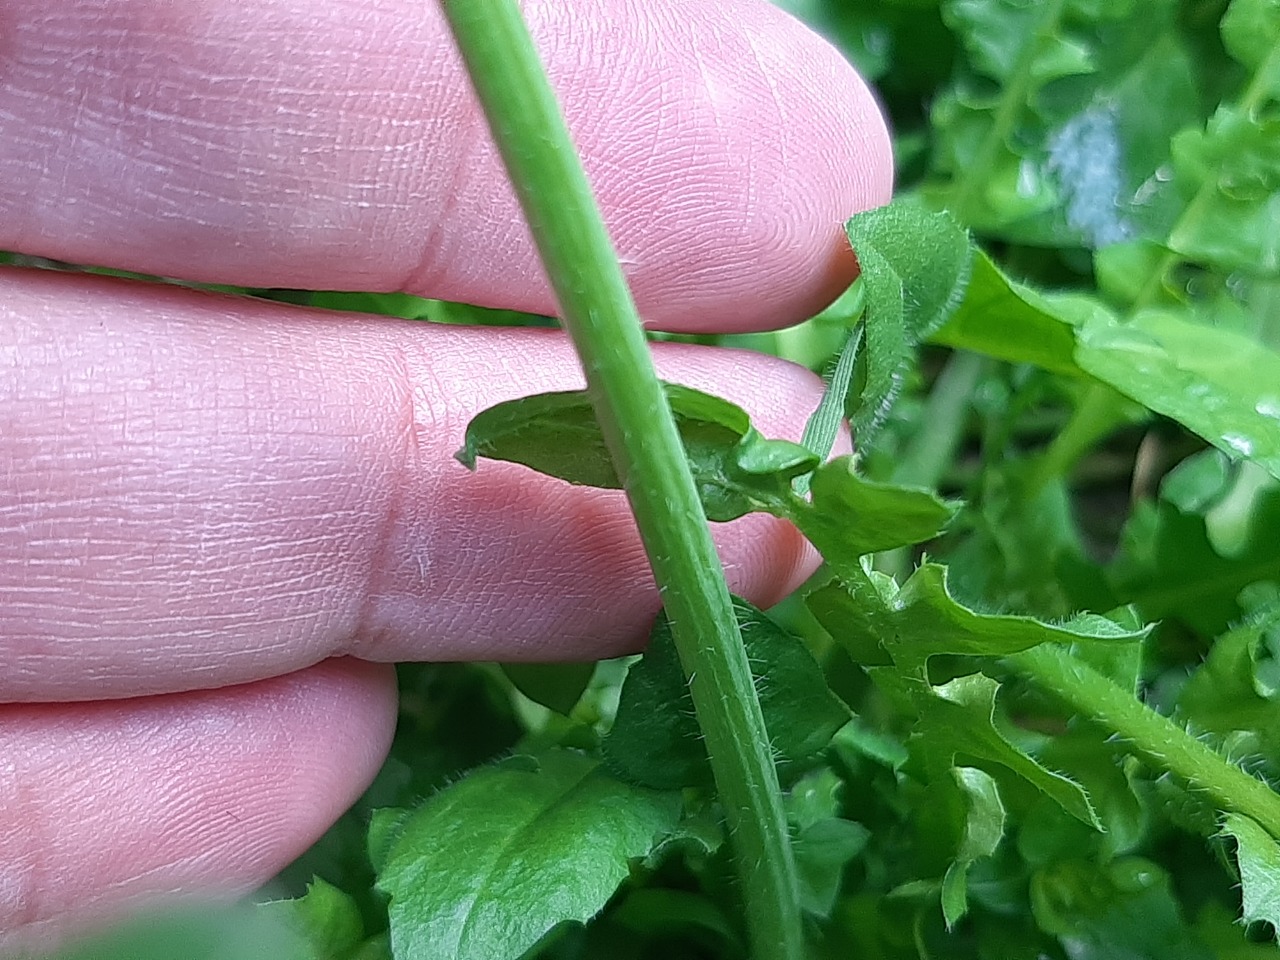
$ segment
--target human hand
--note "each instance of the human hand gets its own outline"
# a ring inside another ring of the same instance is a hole
[[[658,602],[621,496],[573,488],[502,463],[469,475],[450,458],[471,415],[501,399],[581,385],[572,352],[557,331],[450,328],[307,311],[164,286],[48,272],[0,270],[0,445],[7,475],[0,502],[0,882],[0,947],[37,942],[161,894],[250,888],[270,876],[312,842],[366,786],[386,753],[396,713],[390,660],[601,658],[636,649]],[[204,282],[313,289],[402,289],[438,297],[551,313],[555,307],[441,20],[421,0],[350,0],[329,4],[54,0],[0,12],[0,249]],[[850,213],[888,200],[891,163],[882,121],[864,87],[831,49],[762,2],[534,2],[526,8],[647,322],[664,329],[722,331],[779,326],[813,313],[849,281],[855,268],[839,226]],[[820,389],[808,373],[767,357],[663,344],[654,350],[662,375],[741,402],[766,434],[797,437]],[[791,527],[755,515],[716,529],[733,590],[763,605],[782,597],[812,569],[813,556]]]

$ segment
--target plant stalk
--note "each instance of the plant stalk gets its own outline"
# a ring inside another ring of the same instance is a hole
[[[658,380],[631,295],[575,149],[515,0],[440,0],[558,300],[565,327],[579,355],[602,431],[634,512],[686,674],[731,837],[745,904],[747,930],[756,960],[802,960],[803,948],[798,880],[768,738],[724,576],[673,419]]]
[[[1045,644],[1006,658],[1013,666],[1040,686],[1073,707],[1084,717],[1109,729],[1128,741],[1139,752],[1192,787],[1209,795],[1221,809],[1234,811],[1253,819],[1275,838],[1280,839],[1280,796],[1267,785],[1234,765],[1169,718],[1142,703],[1136,697],[1059,646]]]

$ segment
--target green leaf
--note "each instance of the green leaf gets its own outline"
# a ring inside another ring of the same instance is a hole
[[[1186,51],[1175,0],[1098,3],[1069,0],[1036,3],[1019,0],[953,0],[945,5],[948,22],[961,38],[970,57],[951,84],[933,96],[934,174],[923,190],[932,205],[949,208],[977,232],[1009,241],[1044,246],[1095,248],[1127,239],[1141,232],[1161,238],[1176,214],[1177,197],[1161,189],[1160,167],[1168,162],[1168,137],[1183,126],[1200,121],[1193,63]]]
[[[835,907],[846,868],[866,849],[870,834],[868,828],[856,822],[842,818],[828,818],[799,831],[792,842],[800,883],[801,904],[806,912],[816,917],[828,918]]]
[[[1280,775],[1280,698],[1275,695],[1273,686],[1259,676],[1274,669],[1274,648],[1280,641],[1280,603],[1273,603],[1249,614],[1244,621],[1217,639],[1203,662],[1180,691],[1177,702],[1178,718],[1200,737],[1210,739],[1235,762],[1252,766],[1260,760],[1267,762],[1273,775]]]
[[[596,670],[596,663],[505,663],[500,665],[503,672],[517,690],[532,701],[560,714],[568,715],[578,701],[590,682]]]
[[[999,683],[981,674],[972,674],[929,689],[928,694],[917,688],[916,705],[920,715],[911,746],[920,753],[927,768],[937,771],[948,771],[961,760],[970,765],[977,764],[990,775],[1008,771],[1052,800],[1071,816],[1097,829],[1100,825],[1087,795],[1079,785],[1065,776],[1048,769],[1015,744],[1013,733],[999,717],[996,702]]]
[[[802,904],[809,913],[819,917],[828,917],[834,908],[845,869],[865,848],[871,832],[861,824],[841,817],[843,782],[830,768],[822,767],[807,774],[797,782],[787,797],[787,813],[794,835],[793,847],[800,879]]]
[[[1030,363],[1050,371],[1071,376],[1084,375],[1075,360],[1075,334],[1072,323],[1053,309],[1047,300],[1029,288],[1011,281],[999,270],[987,254],[979,250],[975,254],[972,278],[957,309],[948,322],[932,334],[931,341],[969,350],[1013,363]]]
[[[397,960],[495,960],[517,958],[560,922],[584,922],[598,913],[628,875],[631,861],[646,856],[676,825],[678,805],[670,797],[624,784],[601,772],[596,761],[570,751],[557,751],[477,770],[428,800],[405,821],[382,866],[377,887],[390,897],[391,944]]]
[[[802,445],[825,461],[831,452],[843,421],[855,368],[862,351],[864,327],[860,324],[850,332],[829,378],[818,406],[808,420],[802,438]],[[799,493],[807,492],[808,477],[801,477]]]
[[[293,928],[312,946],[312,955],[318,960],[344,960],[358,948],[364,936],[364,925],[358,904],[351,896],[320,878],[316,877],[308,884],[306,894],[299,899],[272,901],[261,905],[259,909]]]
[[[858,260],[867,294],[865,382],[850,417],[855,437],[867,443],[884,418],[911,363],[913,347],[943,323],[959,303],[970,271],[971,249],[966,233],[946,214],[930,213],[913,201],[899,201],[888,206],[856,215],[846,223],[846,231]]]
[[[753,429],[746,412],[732,403],[688,387],[663,384],[709,520],[727,521],[761,508],[780,513],[794,496],[791,489],[792,480],[813,470],[820,459],[804,447],[791,441],[766,439]],[[476,415],[468,425],[463,448],[454,456],[471,470],[479,457],[519,463],[574,484],[611,489],[622,488],[585,390],[534,395],[494,405]]]
[[[961,36],[977,70],[1003,83],[1006,88],[1018,89],[1026,77],[1038,84],[1061,77],[1090,72],[1093,67],[1087,52],[1061,35],[1059,25],[1064,3],[1049,4],[1020,2],[1016,0],[951,0],[944,5],[949,25]]]
[[[1057,937],[1075,960],[1212,960],[1208,951],[1195,937],[1184,921],[1168,873],[1152,861],[1130,856],[1106,863],[1095,864],[1077,860],[1061,862],[1036,873],[1031,882],[1032,908],[1040,929]]]
[[[1257,488],[1248,508],[1247,534],[1227,551],[1215,546],[1209,523],[1217,506],[1228,499],[1230,487],[1220,453],[1212,450],[1188,462],[1165,481],[1157,504],[1140,504],[1125,529],[1119,554],[1106,573],[1119,602],[1134,604],[1148,619],[1177,618],[1208,638],[1217,635],[1242,614],[1237,596],[1250,584],[1269,581],[1280,582],[1280,539],[1274,532],[1280,528],[1280,487]],[[1219,464],[1223,480],[1200,491],[1201,500],[1175,502],[1180,479],[1203,464]]]
[[[1221,33],[1228,52],[1239,62],[1260,76],[1256,81],[1273,97],[1280,97],[1280,55],[1276,54],[1280,46],[1280,0],[1233,0],[1221,22]]]
[[[643,658],[632,667],[623,686],[616,721],[603,743],[606,766],[626,781],[657,789],[674,789],[687,786],[708,786],[711,781],[704,745],[694,719],[693,705],[665,616],[659,616]],[[820,667],[799,639],[782,630],[760,610],[735,597],[734,606],[776,758],[784,767],[806,761],[827,747],[834,733],[849,720],[849,710],[829,689]]]
[[[471,470],[479,457],[521,463],[540,472],[581,485],[619,490],[622,485],[614,470],[587,391],[566,391],[539,394],[497,404],[476,415],[468,425],[463,448],[454,456]],[[666,392],[685,442],[715,443],[732,448],[751,428],[746,413],[736,406],[690,388],[667,385]]]
[[[794,508],[789,514],[790,519],[835,569],[844,569],[845,564],[854,564],[863,555],[921,542],[938,535],[956,514],[957,506],[944,501],[929,491],[868,480],[856,473],[854,457],[842,457],[824,464],[812,476],[810,487],[811,503]]]
[[[885,662],[868,651],[883,650],[893,663],[920,676],[926,660],[932,655],[1005,656],[1043,643],[1128,645],[1139,643],[1151,628],[1130,630],[1102,616],[1085,613],[1061,624],[1048,624],[1029,616],[979,613],[957,602],[947,587],[947,567],[927,562],[918,568],[899,590],[887,580],[865,577],[827,586],[810,595],[807,603],[825,629],[856,658],[873,665]]]
[[[1167,241],[1170,248],[1194,261],[1249,274],[1278,275],[1280,266],[1280,119],[1263,119],[1241,108],[1223,105],[1202,129],[1190,129],[1178,135],[1172,142],[1173,167],[1185,192],[1196,195],[1192,212],[1180,220]]]
[[[1157,412],[1176,420],[1230,456],[1250,458],[1280,478],[1280,355],[1241,335],[1195,323],[1167,310],[1145,310],[1128,323],[1092,323],[1084,326],[1076,356],[1081,367],[1121,392]]]
[[[1243,919],[1245,923],[1264,921],[1272,925],[1273,931],[1280,931],[1280,844],[1252,819],[1237,813],[1229,813],[1224,817],[1222,833],[1236,840],[1236,857],[1242,889]]]
[[[967,883],[966,878],[970,867],[978,860],[994,853],[1004,834],[1006,815],[995,780],[982,770],[971,767],[955,767],[951,772],[966,801],[966,809],[961,843],[955,858],[944,875],[941,891],[942,904],[945,923],[950,929],[968,913]]]

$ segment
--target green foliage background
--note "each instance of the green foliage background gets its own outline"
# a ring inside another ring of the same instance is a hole
[[[1051,648],[1079,666],[1081,696],[1135,696],[1221,755],[1213,763],[1276,784],[1280,769],[1280,1],[1264,0],[786,0],[781,4],[828,36],[876,86],[894,126],[900,201],[849,223],[865,276],[832,308],[795,330],[718,340],[770,351],[832,375],[833,388],[803,447],[760,439],[740,411],[688,392],[676,406],[706,501],[721,519],[761,508],[795,520],[828,560],[809,588],[770,613],[739,607],[779,762],[814,958],[1032,960],[1246,960],[1279,955],[1280,851],[1273,829],[1218,795],[1208,781],[1174,769],[1159,748],[1054,691],[1035,652]],[[390,760],[362,801],[249,908],[167,920],[208,957],[266,956],[244,946],[244,931],[262,923],[272,956],[342,960],[744,958],[746,950],[725,839],[669,634],[662,623],[638,665],[412,665],[401,667],[402,717]],[[580,403],[564,398],[493,413],[469,440],[467,454],[519,460],[578,482],[616,485]],[[450,322],[542,322],[398,295],[274,293],[283,299]],[[814,471],[842,408],[858,430],[859,458]],[[124,931],[76,956],[174,956],[141,934]]]

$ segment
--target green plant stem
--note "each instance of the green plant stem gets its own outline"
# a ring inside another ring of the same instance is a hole
[[[1066,0],[1051,0],[1043,4],[1041,20],[1028,38],[1012,70],[1012,78],[1004,88],[991,126],[984,136],[972,161],[953,185],[948,207],[963,224],[971,223],[970,207],[983,180],[994,167],[998,151],[1011,134],[1020,113],[1024,108],[1034,79],[1031,69],[1037,58],[1041,40],[1057,28],[1066,6]]]
[[[935,382],[922,412],[920,429],[915,433],[895,466],[890,478],[892,483],[927,488],[935,488],[953,459],[962,438],[973,392],[990,366],[985,356],[965,351],[956,351],[951,354]],[[912,548],[903,547],[880,554],[875,559],[875,568],[881,572],[899,579],[910,572]]]
[[[1280,796],[1264,783],[1244,772],[1170,719],[1142,703],[1135,696],[1056,645],[1045,644],[1007,658],[1009,662],[1038,685],[1066,702],[1083,716],[1102,725],[1129,741],[1137,751],[1151,759],[1161,770],[1168,770],[1193,788],[1207,794],[1221,809],[1235,811],[1253,819],[1273,836],[1280,840]]]
[[[601,427],[630,501],[679,650],[729,829],[743,890],[747,928],[756,960],[801,960],[803,947],[797,874],[766,730],[724,577],[676,428],[655,372],[629,290],[556,101],[514,0],[441,0],[558,300],[565,326],[577,350]]]
[[[966,351],[956,351],[950,356],[936,380],[923,410],[920,429],[916,432],[892,471],[891,481],[898,484],[923,487],[935,487],[954,457],[963,435],[972,395],[991,365],[984,356]]]
[[[1086,388],[1083,396],[1068,421],[1045,450],[1038,457],[1027,479],[1026,496],[1030,498],[1036,495],[1056,477],[1065,477],[1079,460],[1126,419],[1122,407],[1117,404],[1115,390],[1101,383],[1094,383]]]

